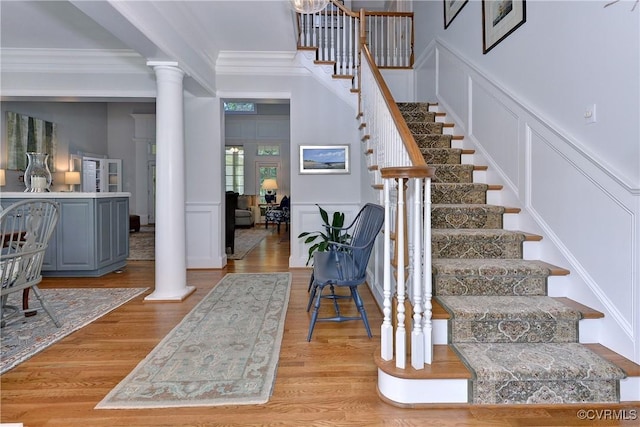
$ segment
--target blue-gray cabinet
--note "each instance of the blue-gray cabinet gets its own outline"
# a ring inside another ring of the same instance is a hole
[[[1,203],[4,208],[12,203],[29,198],[44,198],[56,201],[60,206],[60,215],[57,226],[46,253],[42,270],[43,276],[66,277],[97,277],[124,267],[129,253],[129,193],[104,194],[98,193],[3,193]]]

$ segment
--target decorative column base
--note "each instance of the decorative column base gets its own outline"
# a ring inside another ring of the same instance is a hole
[[[181,302],[193,293],[197,288],[193,286],[187,286],[180,290],[183,292],[175,295],[172,295],[161,292],[157,290],[153,292],[144,298],[144,302]]]

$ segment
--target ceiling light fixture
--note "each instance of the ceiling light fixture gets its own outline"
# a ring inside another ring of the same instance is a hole
[[[290,0],[293,8],[297,13],[311,14],[319,12],[325,8],[328,4],[330,0]]]

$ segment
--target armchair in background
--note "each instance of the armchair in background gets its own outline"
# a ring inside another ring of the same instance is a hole
[[[269,228],[268,227],[269,222],[276,224],[278,233],[280,232],[280,224],[284,222],[287,231],[289,230],[290,212],[290,199],[285,195],[278,206],[268,208],[265,214],[265,228]]]
[[[254,196],[250,195],[239,195],[237,201],[237,206],[235,212],[235,227],[253,227],[255,223],[255,219],[257,207],[253,203]]]

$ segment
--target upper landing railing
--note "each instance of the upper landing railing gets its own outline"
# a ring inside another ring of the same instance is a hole
[[[357,73],[359,62],[359,47],[360,37],[364,36],[367,45],[378,68],[412,68],[414,59],[413,46],[414,41],[413,20],[413,13],[368,11],[353,12],[334,0],[332,0],[325,9],[315,14],[298,14],[298,48],[303,49],[316,49],[316,62],[323,63],[335,63],[334,73],[335,77],[350,77],[354,79],[354,88],[358,88]]]

